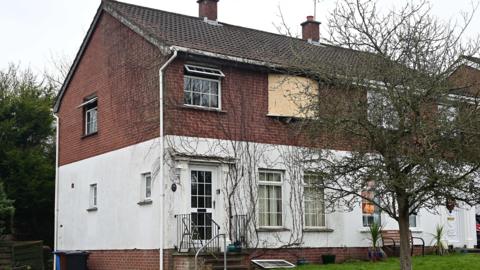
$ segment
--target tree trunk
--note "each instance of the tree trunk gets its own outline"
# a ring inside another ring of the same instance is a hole
[[[401,206],[399,201],[399,217],[398,221],[400,232],[400,262],[401,270],[412,270],[412,261],[410,243],[410,236],[408,208],[404,205]]]

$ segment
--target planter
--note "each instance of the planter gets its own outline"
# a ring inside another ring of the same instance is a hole
[[[373,249],[369,249],[368,252],[368,256],[371,261],[376,261],[383,260],[385,258],[385,254],[381,248],[377,248]]]
[[[242,249],[241,246],[238,246],[234,244],[229,244],[227,247],[227,251],[230,252],[241,252]]]
[[[336,255],[332,254],[326,254],[321,256],[322,258],[323,265],[324,264],[334,264],[336,259]]]

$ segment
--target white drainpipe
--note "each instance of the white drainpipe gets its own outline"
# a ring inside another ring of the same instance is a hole
[[[54,113],[53,115],[55,119],[56,123],[56,148],[55,153],[56,151],[55,160],[55,200],[54,227],[54,251],[57,251],[58,245],[58,220],[59,204],[58,200],[59,186],[59,126],[60,124],[58,115]],[[55,255],[54,256],[54,270],[56,270],[56,266]]]
[[[164,179],[163,175],[164,153],[164,123],[163,118],[164,114],[163,105],[163,94],[164,90],[163,83],[163,79],[164,71],[169,64],[177,57],[177,50],[173,48],[170,48],[173,54],[165,63],[159,70],[159,108],[160,114],[159,139],[160,143],[159,156],[159,172],[160,198],[160,236],[159,261],[159,269],[163,270],[163,264],[164,246],[163,248],[164,240],[164,196]]]

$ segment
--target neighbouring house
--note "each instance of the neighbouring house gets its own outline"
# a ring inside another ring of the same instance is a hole
[[[334,253],[339,260],[367,258],[368,226],[374,222],[380,222],[387,228],[396,229],[396,223],[367,202],[350,212],[326,213],[321,197],[329,195],[311,187],[316,176],[295,163],[296,157],[306,146],[302,134],[290,128],[290,123],[301,113],[286,93],[295,94],[300,83],[316,92],[318,84],[310,79],[278,72],[280,67],[312,61],[333,69],[337,66],[358,66],[359,52],[320,43],[319,23],[309,16],[303,24],[302,39],[289,37],[227,24],[217,20],[217,0],[198,0],[199,18],[114,1],[104,0],[101,4],[59,95],[54,110],[58,118],[58,174],[56,194],[55,250],[84,250],[90,252],[88,269],[163,269],[185,269],[191,267],[193,258],[188,251],[197,250],[213,237],[208,247],[214,249],[224,245],[220,234],[225,234],[228,241],[248,251],[239,255],[237,266],[247,267],[250,258],[286,259],[294,261],[300,257],[318,263],[321,254]],[[450,214],[443,207],[438,216],[422,210],[410,220],[412,233],[430,243],[436,225],[450,221],[449,245],[472,247],[476,241],[475,228],[475,210],[457,208]],[[339,151],[349,151],[352,147],[348,140],[326,134],[321,136]],[[292,55],[292,47],[300,54]]]
[[[462,56],[458,62],[458,66],[453,73],[449,76],[449,80],[452,84],[452,94],[459,95],[463,97],[464,99],[469,100],[469,99],[473,102],[479,97],[480,93],[480,58],[476,57],[468,56]],[[474,224],[470,224],[467,226],[474,226],[474,225],[478,228],[480,228],[480,206],[476,205],[476,221]],[[477,247],[480,247],[480,229],[477,230]],[[449,226],[446,231],[450,233],[450,232],[455,230],[455,227]]]

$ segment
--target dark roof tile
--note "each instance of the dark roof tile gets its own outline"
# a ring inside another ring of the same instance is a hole
[[[220,54],[286,66],[303,66],[307,64],[315,64],[317,69],[322,69],[326,71],[339,70],[344,73],[352,69],[361,68],[366,58],[371,58],[372,54],[346,49],[325,44],[315,45],[300,39],[253,29],[222,23],[215,25],[207,23],[201,18],[188,16],[115,1],[107,1],[108,6],[120,14],[125,18],[140,27],[165,45],[169,46],[173,45]]]

